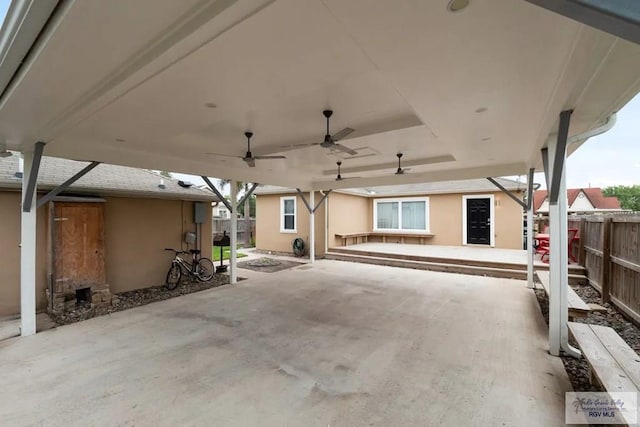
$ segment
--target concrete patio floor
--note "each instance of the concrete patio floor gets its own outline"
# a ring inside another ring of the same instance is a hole
[[[15,338],[0,343],[0,419],[4,425],[294,425],[338,426],[441,425],[558,426],[564,422],[564,393],[571,388],[560,359],[547,355],[546,327],[533,293],[520,281],[411,270],[325,260],[276,273],[257,275],[236,285],[217,288],[50,330],[28,338]]]

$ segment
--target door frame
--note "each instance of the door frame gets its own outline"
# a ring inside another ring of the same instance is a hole
[[[486,246],[488,245],[472,244],[467,242],[467,201],[473,199],[489,199],[490,201],[489,213],[490,219],[490,243],[489,247],[495,247],[495,199],[493,194],[480,194],[476,195],[462,195],[462,233],[463,237],[462,242],[463,246]]]

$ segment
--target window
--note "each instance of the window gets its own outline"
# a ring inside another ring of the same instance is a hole
[[[402,231],[429,232],[429,227],[428,215],[429,211],[429,202],[428,198],[407,198],[403,199],[374,199],[374,222],[373,226],[375,231]]]
[[[290,197],[281,197],[281,208],[280,231],[287,233],[296,233],[296,196]]]

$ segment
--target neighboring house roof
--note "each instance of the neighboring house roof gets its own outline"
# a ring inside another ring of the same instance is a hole
[[[587,198],[595,210],[621,210],[621,207],[617,197],[607,197],[602,194],[602,188],[577,188],[575,189],[567,189],[568,207],[572,206],[581,192],[584,193]],[[547,198],[547,190],[539,190],[534,192],[534,212],[536,212],[540,209]]]
[[[500,190],[486,179],[473,179],[469,180],[447,181],[413,184],[348,189],[342,190],[334,190],[337,192],[370,197],[409,195],[415,195],[463,193],[496,192]],[[256,189],[255,194],[259,195],[295,193],[295,189],[266,185]],[[515,191],[526,189],[526,183],[522,183],[504,178],[495,179],[508,190]]]
[[[180,186],[177,180],[161,176],[155,172],[147,170],[107,164],[100,164],[70,186],[66,191],[67,193],[88,194],[99,196],[107,195],[167,199],[207,201],[218,201],[217,197],[209,191],[202,190],[194,186],[187,188]],[[51,157],[42,157],[38,178],[38,190],[49,190],[58,186],[84,168],[89,163]],[[19,160],[15,155],[7,158],[0,158],[0,189],[19,190],[22,185],[22,180],[16,176]],[[165,189],[159,187],[160,179],[164,179]]]

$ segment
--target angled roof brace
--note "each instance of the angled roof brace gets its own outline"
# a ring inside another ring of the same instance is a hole
[[[298,193],[310,214],[315,212],[318,208],[325,200],[328,197],[329,193],[333,190],[327,190],[323,196],[318,202],[314,208],[311,208],[303,192],[298,188],[296,188],[297,193]]]
[[[23,212],[31,212],[33,196],[36,188],[37,179],[45,144],[44,142],[36,142],[34,146],[34,153],[29,175],[27,179],[24,199],[23,202]],[[23,186],[26,184],[23,180]]]
[[[548,147],[547,149],[546,147],[541,149],[541,153],[543,165],[544,174],[545,180],[545,184],[547,188],[548,189],[550,185],[549,170],[549,156]]]
[[[491,177],[487,177],[487,180],[491,182],[493,184],[518,204],[524,209],[527,209],[527,205],[510,191],[508,190],[501,184],[493,178]]]
[[[37,208],[42,206],[50,201],[60,193],[67,189],[71,185],[96,167],[101,163],[96,161],[92,162],[80,171],[55,188],[50,191],[44,196],[37,201]]]
[[[244,204],[244,203],[252,194],[259,185],[258,183],[254,183],[252,186],[243,196],[237,203],[237,205],[238,207]]]
[[[231,204],[220,192],[211,181],[208,177],[204,176],[200,176],[207,185],[227,208],[228,209],[230,213],[234,213],[235,211]]]
[[[565,110],[560,113],[557,141],[553,159],[547,159],[553,161],[550,177],[551,178],[550,183],[548,181],[549,197],[549,204],[557,204],[560,190],[560,183],[566,159],[566,150],[570,121],[573,110]]]

